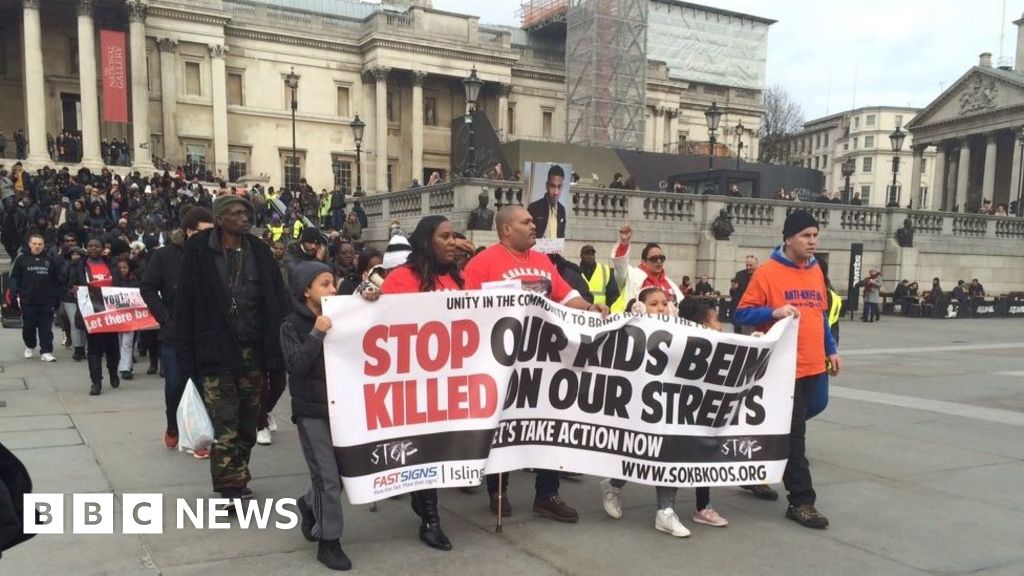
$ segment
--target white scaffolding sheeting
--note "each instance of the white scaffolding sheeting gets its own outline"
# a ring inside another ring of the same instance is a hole
[[[635,149],[642,149],[644,144],[647,56],[646,52],[648,0],[572,0],[567,16],[566,60],[566,135],[568,143]]]
[[[670,78],[689,81],[757,90],[764,89],[769,24],[761,21],[702,10],[689,6],[652,2],[647,45],[648,58],[663,61],[668,65]]]

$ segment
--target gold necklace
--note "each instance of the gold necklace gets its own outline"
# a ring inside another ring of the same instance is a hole
[[[505,248],[512,258],[524,266],[528,264],[529,256],[529,250],[527,250],[525,258],[519,256],[511,249],[502,243],[502,247]]]

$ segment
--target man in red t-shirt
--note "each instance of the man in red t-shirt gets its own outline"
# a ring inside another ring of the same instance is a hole
[[[465,288],[469,290],[481,289],[487,282],[521,281],[524,290],[535,292],[571,308],[599,312],[606,316],[609,310],[604,304],[590,304],[561,277],[547,256],[531,249],[536,241],[536,227],[530,214],[525,208],[514,206],[503,208],[497,213],[495,221],[499,242],[473,257],[464,270]],[[537,514],[563,522],[578,522],[578,513],[558,496],[559,478],[557,472],[537,469],[533,510]],[[502,498],[498,498],[498,475],[489,475],[487,479],[491,510],[496,513],[500,505],[503,517],[512,513],[507,498],[507,474],[501,474]]]

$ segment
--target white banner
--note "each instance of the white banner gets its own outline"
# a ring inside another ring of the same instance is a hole
[[[418,489],[478,485],[486,474],[529,468],[570,471],[649,484],[684,487],[739,485],[780,481],[788,455],[796,354],[796,324],[788,319],[777,323],[765,337],[755,337],[712,331],[673,317],[618,315],[606,318],[560,306],[532,293],[506,290],[387,295],[374,304],[353,295],[327,298],[322,309],[335,325],[324,342],[332,434],[345,489],[352,503],[365,503]]]
[[[89,334],[128,332],[159,329],[159,324],[152,316],[141,295],[139,288],[113,287],[91,288],[79,285],[76,292],[77,304]]]

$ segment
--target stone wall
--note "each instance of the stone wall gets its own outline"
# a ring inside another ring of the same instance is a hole
[[[978,278],[991,294],[1024,290],[1024,219],[1003,217],[824,204],[574,187],[567,198],[569,218],[566,247],[568,259],[577,260],[581,245],[593,244],[600,255],[610,255],[620,225],[628,221],[634,229],[634,241],[638,248],[648,242],[659,242],[668,257],[666,267],[673,280],[707,274],[716,288],[726,293],[731,277],[743,267],[746,254],[753,254],[764,260],[781,241],[781,231],[787,214],[796,208],[810,209],[822,225],[818,252],[830,262],[830,279],[839,293],[846,295],[851,243],[864,244],[863,269],[881,268],[890,290],[899,279],[917,280],[925,290],[937,276],[947,291],[960,279]],[[423,215],[445,213],[462,232],[482,190],[487,192],[491,208],[523,203],[519,183],[481,180],[460,180],[454,183],[371,196],[361,199],[370,221],[364,236],[371,244],[383,246],[390,221],[398,220],[409,233]],[[729,240],[715,240],[710,227],[723,208],[729,214],[735,230]],[[908,216],[915,225],[914,248],[900,248],[894,234]],[[484,245],[495,240],[494,231],[469,235]]]

